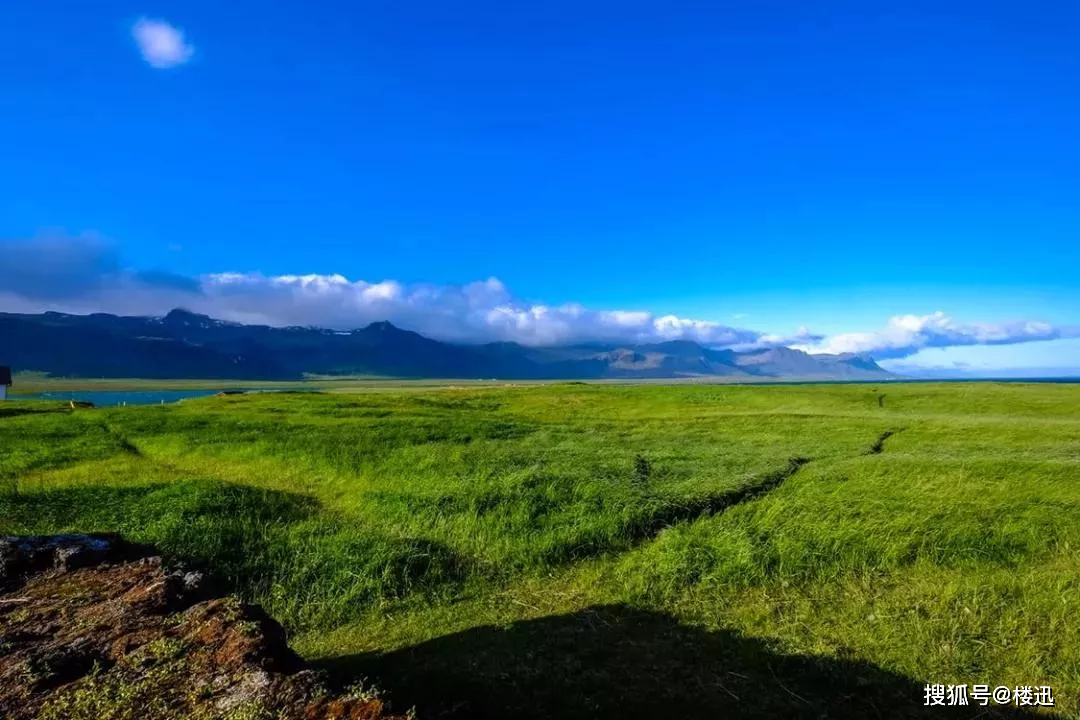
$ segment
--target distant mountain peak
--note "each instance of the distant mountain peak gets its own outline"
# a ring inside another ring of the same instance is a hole
[[[784,346],[777,346],[767,349],[767,352],[779,357],[795,357],[808,355],[809,354],[801,350],[798,350]]]
[[[169,312],[162,318],[163,322],[170,324],[197,324],[201,325],[212,324],[217,324],[217,322],[209,316],[195,313],[191,311],[181,308],[175,308]]]
[[[838,355],[832,356],[836,361],[844,363],[852,367],[873,372],[888,372],[881,368],[869,353],[863,352],[858,353],[842,353]],[[822,356],[827,358],[828,356]]]
[[[647,347],[670,351],[699,353],[706,349],[702,345],[692,340],[667,340],[660,342],[651,344],[646,346]]]

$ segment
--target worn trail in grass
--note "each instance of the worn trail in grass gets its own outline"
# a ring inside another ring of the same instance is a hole
[[[215,570],[219,577],[284,620],[304,654],[349,677],[362,673],[431,716],[625,717],[627,676],[650,692],[633,705],[645,711],[707,717],[731,711],[747,716],[919,716],[923,682],[1054,686],[1064,712],[1080,713],[1080,585],[1080,386],[977,383],[877,386],[697,387],[554,385],[520,388],[366,394],[233,396],[167,406],[69,411],[37,403],[8,403],[0,417],[0,533],[114,530]],[[619,648],[610,662],[599,656],[595,643]]]

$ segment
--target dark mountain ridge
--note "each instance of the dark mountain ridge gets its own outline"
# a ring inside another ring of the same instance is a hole
[[[275,327],[227,322],[176,308],[163,317],[114,316],[109,314],[73,315],[54,312],[39,314],[0,313],[0,362],[18,369],[72,377],[131,377],[193,379],[294,380],[309,375],[371,375],[408,378],[561,379],[713,377],[828,379],[881,379],[891,377],[867,355],[816,355],[781,347],[743,352],[710,348],[685,340],[635,345],[599,343],[553,347],[529,347],[510,342],[469,345],[440,342],[384,321],[346,332],[310,327]]]

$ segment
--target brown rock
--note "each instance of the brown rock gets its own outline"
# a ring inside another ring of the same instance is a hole
[[[165,571],[161,559],[111,536],[67,536],[0,539],[0,690],[0,717],[12,720],[168,720],[192,718],[199,720],[393,720],[379,700],[330,697],[319,679],[287,645],[284,629],[261,609],[229,597],[206,598],[210,593],[199,573]]]

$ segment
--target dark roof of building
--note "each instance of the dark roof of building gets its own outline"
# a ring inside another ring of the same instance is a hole
[[[12,377],[10,367],[4,366],[0,366],[0,385],[5,385],[10,386],[12,383]]]

